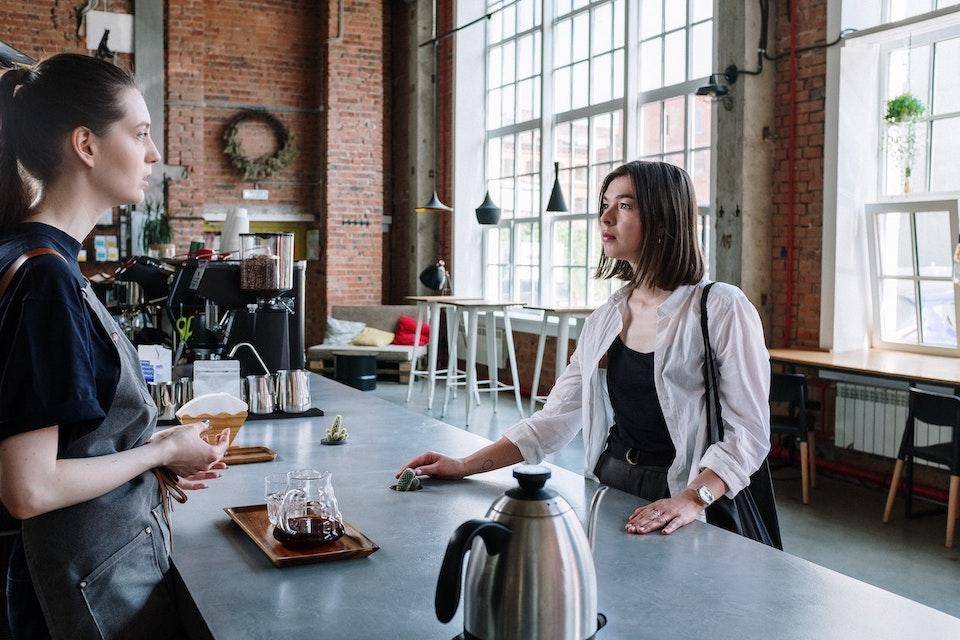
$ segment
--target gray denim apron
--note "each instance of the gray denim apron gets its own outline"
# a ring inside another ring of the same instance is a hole
[[[22,523],[22,541],[32,581],[53,639],[161,639],[181,637],[169,575],[170,532],[164,517],[158,480],[149,470],[105,494],[92,500],[31,518]],[[91,290],[89,283],[83,289],[84,298],[117,348],[122,366],[115,397],[101,426],[70,443],[57,457],[76,458],[100,456],[125,451],[144,444],[154,432],[158,412],[143,379],[136,350]]]

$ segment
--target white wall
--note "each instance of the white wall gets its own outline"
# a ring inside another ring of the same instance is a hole
[[[484,111],[475,107],[485,103],[485,22],[482,21],[456,34],[454,137],[455,202],[453,216],[454,294],[460,296],[483,297],[482,228],[476,221],[475,209],[482,202],[485,191],[485,172],[484,161],[485,125],[482,119]],[[485,3],[477,0],[457,0],[457,25],[465,24],[483,15]]]

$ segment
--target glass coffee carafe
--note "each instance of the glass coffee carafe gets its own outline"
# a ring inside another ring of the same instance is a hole
[[[332,487],[332,473],[310,469],[289,472],[287,488],[276,508],[276,522],[274,528],[274,537],[285,543],[323,544],[335,541],[343,535],[344,531],[343,519]]]

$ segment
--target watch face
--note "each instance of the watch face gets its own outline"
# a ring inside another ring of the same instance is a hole
[[[701,500],[705,503],[709,505],[714,501],[714,497],[711,491],[705,486],[701,486],[698,490],[698,494]]]

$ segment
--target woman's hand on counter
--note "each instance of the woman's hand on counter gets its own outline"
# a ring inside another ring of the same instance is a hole
[[[396,474],[397,479],[404,469],[409,468],[414,469],[417,475],[428,475],[435,478],[452,479],[461,479],[467,476],[490,471],[521,462],[524,458],[515,444],[505,437],[502,437],[495,442],[474,452],[464,458],[455,458],[431,451],[422,454],[411,460]]]
[[[157,445],[161,450],[162,466],[167,467],[180,477],[187,477],[211,470],[216,463],[220,462],[225,454],[229,441],[229,429],[225,429],[218,434],[216,444],[209,444],[200,435],[209,428],[205,422],[172,427],[155,433],[150,442]]]
[[[412,468],[418,476],[425,475],[436,478],[460,480],[468,475],[463,459],[454,458],[432,451],[428,451],[414,458],[405,464],[395,475],[397,479],[405,469]]]
[[[220,478],[222,476],[217,470],[227,469],[227,464],[221,461],[214,464],[210,470],[201,472],[184,477],[179,478],[178,486],[182,489],[187,490],[199,490],[207,488],[208,485],[202,481]]]
[[[628,533],[643,534],[662,529],[662,534],[668,534],[685,525],[695,520],[704,507],[690,491],[686,490],[676,497],[658,500],[635,510],[633,514],[629,517],[625,528]]]

